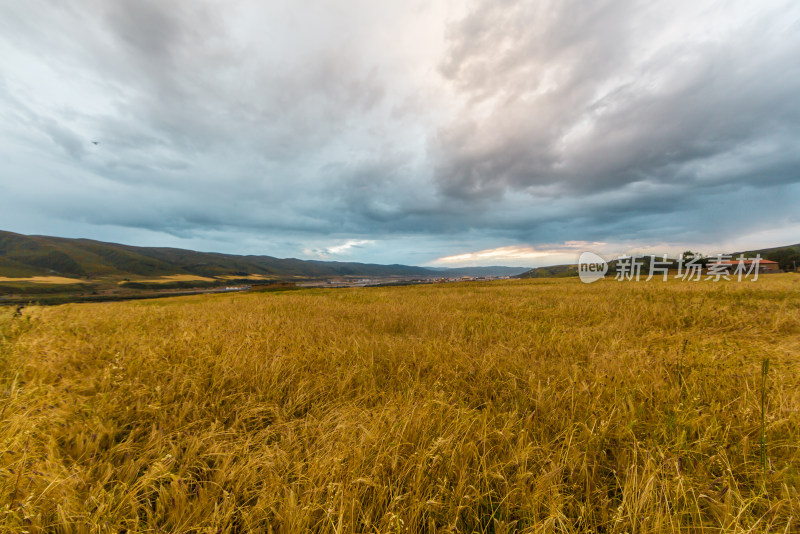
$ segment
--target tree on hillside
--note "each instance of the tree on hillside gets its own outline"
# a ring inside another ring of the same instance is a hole
[[[681,255],[684,265],[691,261],[696,259],[701,265],[705,265],[707,263],[707,259],[700,253],[689,250],[685,250]]]
[[[777,262],[782,270],[787,271],[794,271],[800,264],[800,251],[790,247],[784,247],[766,254],[765,259]]]

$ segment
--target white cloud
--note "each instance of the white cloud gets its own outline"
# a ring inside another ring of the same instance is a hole
[[[530,265],[555,264],[560,261],[569,262],[573,256],[583,250],[594,249],[607,244],[602,242],[568,241],[560,245],[543,249],[538,249],[531,246],[507,246],[441,257],[430,263],[434,265],[438,264],[453,265]]]
[[[328,247],[325,251],[329,254],[336,255],[344,253],[353,248],[360,248],[365,246],[374,244],[376,242],[373,240],[349,240],[342,244],[334,246]]]
[[[340,244],[319,248],[308,248],[303,251],[306,256],[312,256],[323,259],[327,259],[333,256],[347,255],[354,249],[361,249],[367,246],[376,244],[374,240],[360,239],[350,239]]]

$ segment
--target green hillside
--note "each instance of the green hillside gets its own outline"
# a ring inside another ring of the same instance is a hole
[[[574,276],[578,275],[577,264],[568,264],[566,265],[559,265],[535,268],[519,275],[518,278],[558,278]]]
[[[268,256],[243,256],[198,252],[180,249],[139,247],[81,239],[72,239],[42,236],[30,236],[0,231],[0,276],[19,277],[55,275],[82,278],[93,278],[112,275],[157,276],[180,274],[190,274],[202,276],[223,276],[257,274],[282,277],[369,276],[430,276],[434,273],[424,268],[399,265],[380,265],[372,264],[281,259]]]
[[[800,244],[731,253],[731,257],[737,257],[742,253],[747,257],[755,257],[757,253],[764,259],[778,262],[781,269],[785,271],[790,271],[800,268]],[[577,264],[565,264],[563,265],[558,265],[535,268],[518,275],[517,278],[556,278],[574,276],[578,276]],[[609,263],[609,272],[613,273],[617,264],[613,261]],[[645,256],[642,261],[645,266],[649,264],[649,259]],[[673,259],[669,261],[677,261]]]
[[[141,247],[82,239],[73,239],[43,236],[30,236],[0,231],[0,277],[60,276],[85,279],[112,276],[148,277],[174,275],[195,275],[208,277],[262,275],[277,278],[320,278],[344,276],[382,277],[389,276],[422,277],[508,275],[518,274],[525,268],[493,267],[446,269],[429,269],[415,266],[367,264],[363,263],[288,259],[252,255],[246,256],[201,252],[172,248]]]
[[[778,262],[781,269],[785,271],[791,271],[800,268],[800,244],[749,251],[744,252],[745,256],[752,257],[759,253],[761,257],[769,260]],[[739,252],[733,255],[738,256]]]

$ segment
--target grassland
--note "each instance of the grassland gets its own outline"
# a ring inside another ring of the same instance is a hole
[[[15,278],[0,276],[0,283],[4,282],[21,283],[46,284],[66,285],[71,284],[80,284],[85,282],[79,279],[56,276],[39,276]]]
[[[800,509],[800,275],[763,276],[757,283],[622,283],[604,281],[589,285],[568,279],[202,296],[160,300],[5,310],[0,319],[0,522],[6,532],[630,532],[798,532]],[[761,463],[762,361],[769,357],[764,422],[767,466]]]
[[[275,280],[279,277],[273,276],[268,276],[255,274],[253,275],[244,275],[246,276],[238,275],[234,275],[220,276],[216,278],[224,280],[252,280],[256,281],[265,280],[263,281],[271,280]]]
[[[166,275],[155,278],[137,279],[136,282],[160,284],[167,284],[175,282],[217,282],[215,278],[193,275],[177,274],[179,275]]]

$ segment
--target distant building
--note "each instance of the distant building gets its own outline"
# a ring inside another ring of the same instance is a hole
[[[747,259],[741,261],[744,265],[743,267],[745,272],[749,272],[754,262],[758,262],[758,273],[776,273],[780,272],[779,266],[778,262],[762,259],[759,260]],[[728,267],[727,268],[728,272],[734,272],[740,262],[737,260],[724,260],[722,261],[713,263]]]

